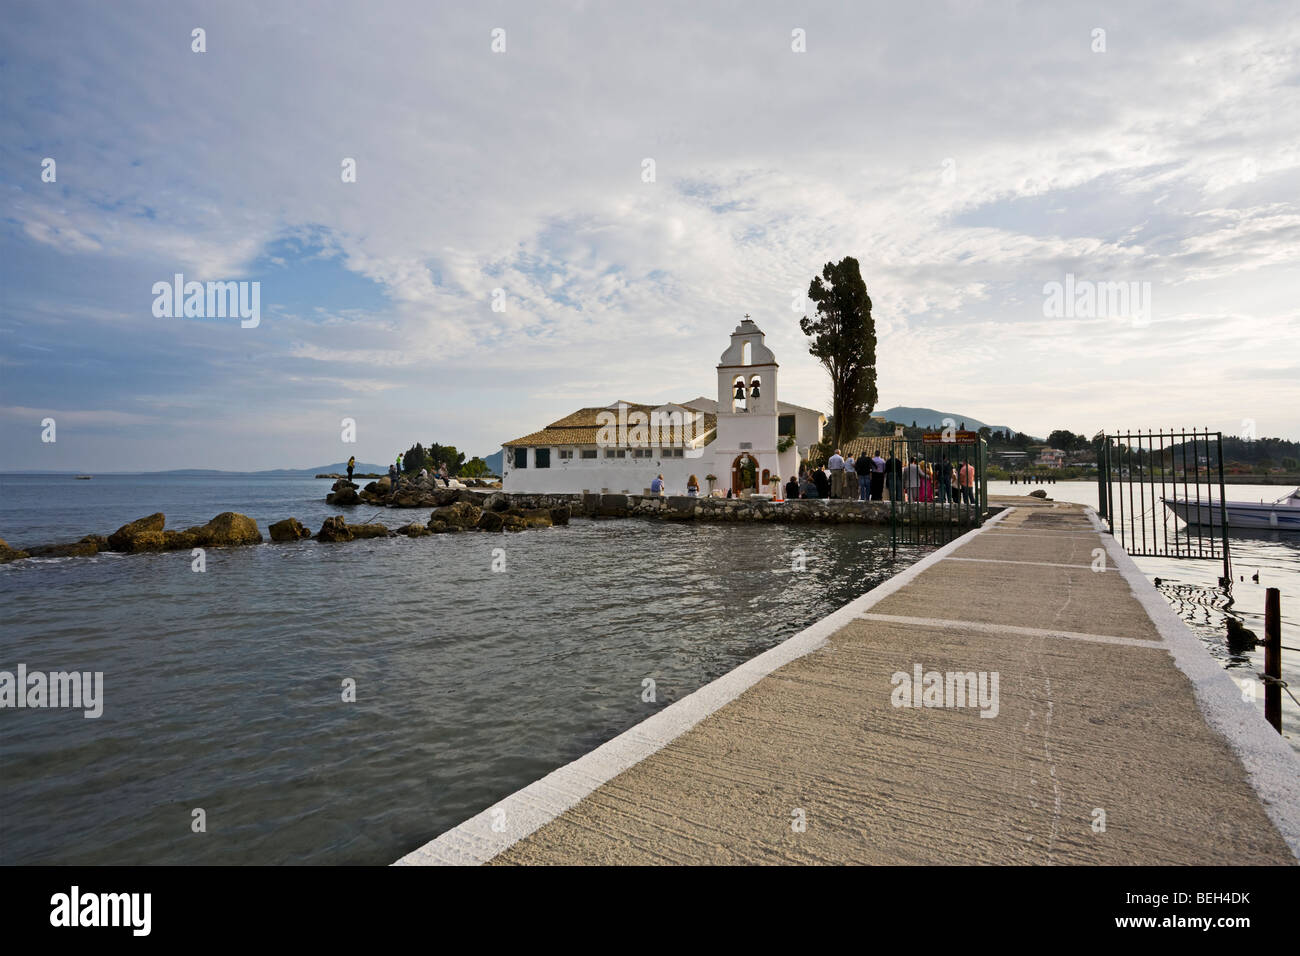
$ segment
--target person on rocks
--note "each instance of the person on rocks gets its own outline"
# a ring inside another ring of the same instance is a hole
[[[390,464],[388,471],[388,475],[390,482],[390,493],[396,494],[400,479],[400,475],[396,464]]]
[[[449,487],[450,481],[449,473],[445,462],[442,462],[439,467],[438,472],[438,477],[443,481],[445,485]]]
[[[352,480],[356,461],[355,456],[351,456],[348,461],[346,469],[347,471],[347,477],[350,483]]]

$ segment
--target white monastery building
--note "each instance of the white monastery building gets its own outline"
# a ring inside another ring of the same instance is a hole
[[[709,474],[715,476],[716,492],[768,491],[772,475],[786,482],[813,445],[821,440],[826,418],[820,411],[778,401],[778,363],[756,324],[746,315],[717,364],[717,400],[701,397],[686,402],[649,405],[617,400],[603,407],[584,407],[536,432],[503,444],[503,490],[512,493],[647,493],[655,476],[663,474],[666,494],[686,495],[689,478],[695,476],[702,496],[710,492]]]

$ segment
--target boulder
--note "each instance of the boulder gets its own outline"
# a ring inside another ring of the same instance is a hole
[[[459,490],[445,487],[436,487],[430,493],[434,500],[434,507],[443,507],[461,500],[461,493]]]
[[[270,525],[268,530],[272,541],[295,541],[311,537],[310,531],[306,528],[295,518],[290,517]]]
[[[108,537],[107,541],[109,550],[116,551],[128,551],[133,550],[130,545],[133,538],[141,533],[150,532],[162,532],[165,522],[165,517],[163,513],[155,513],[146,517],[141,518],[124,525]]]
[[[184,531],[163,531],[163,550],[189,550],[199,546],[199,535],[193,531],[188,530]]]
[[[331,505],[340,506],[354,506],[360,503],[361,498],[354,486],[349,485],[339,490],[332,492],[326,497],[326,503]]]
[[[102,551],[109,550],[107,536],[91,534],[81,538],[78,543],[87,543],[94,544],[97,551]]]
[[[346,488],[354,490],[359,486],[355,483],[345,478],[339,478],[339,480],[335,481],[331,489],[334,492],[338,492]]]
[[[433,493],[414,486],[409,488],[404,485],[398,492],[390,497],[387,503],[392,507],[405,508],[434,507],[439,503]]]
[[[379,523],[372,523],[368,524],[360,524],[347,526],[351,534],[353,539],[358,539],[388,537],[393,533],[386,525]]]
[[[1037,489],[1029,493],[1029,497],[1030,496],[1041,499],[1047,499],[1047,493],[1042,489]]]
[[[509,510],[511,506],[511,500],[505,493],[497,492],[488,496],[483,504],[484,509],[495,512],[505,512]]]
[[[478,507],[464,502],[458,501],[432,511],[429,522],[441,521],[450,526],[455,526],[463,529],[475,527],[479,520],[483,510]]]
[[[31,547],[28,551],[30,557],[68,557],[91,556],[97,553],[98,549],[93,543],[85,542],[77,542],[73,543],[48,545]]]
[[[526,530],[528,526],[527,520],[520,516],[508,513],[502,516],[502,530],[508,532],[520,532]]]
[[[254,520],[242,514],[233,512],[225,512],[211,519],[206,525],[185,529],[195,535],[195,546],[208,547],[233,546],[260,543],[263,538]]]
[[[517,509],[507,513],[508,516],[515,516],[522,519],[527,527],[551,527],[553,523],[551,517],[549,509],[538,508],[536,509]]]
[[[504,521],[504,517],[502,513],[488,510],[482,510],[475,527],[485,531],[498,532],[503,531]]]
[[[571,506],[565,505],[551,508],[549,511],[552,524],[557,525],[568,525],[572,512]]]
[[[166,539],[163,531],[143,531],[129,538],[123,550],[133,553],[160,551],[166,550]]]
[[[316,537],[319,542],[339,542],[352,540],[352,534],[342,516],[334,516],[326,519]]]
[[[431,535],[430,529],[417,523],[410,523],[398,529],[396,533],[410,537],[416,537]]]

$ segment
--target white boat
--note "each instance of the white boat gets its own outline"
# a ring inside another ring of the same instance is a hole
[[[1268,529],[1300,531],[1300,487],[1273,502],[1226,501],[1228,529]],[[1206,500],[1162,498],[1163,503],[1181,519],[1191,525],[1217,527],[1222,525],[1223,520],[1219,503]]]

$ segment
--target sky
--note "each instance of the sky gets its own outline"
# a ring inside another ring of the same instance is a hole
[[[0,469],[122,470],[308,467],[347,459],[383,463],[418,440],[483,455],[582,406],[689,399],[716,393],[715,364],[744,313],[752,314],[779,359],[781,400],[828,409],[830,386],[799,328],[809,282],[828,261],[857,257],[875,308],[880,406],[930,406],[1034,433],[1196,426],[1299,440],[1300,14],[1294,3],[475,3],[6,3],[0,60]],[[260,282],[260,321],[156,315],[154,283],[184,280]]]

